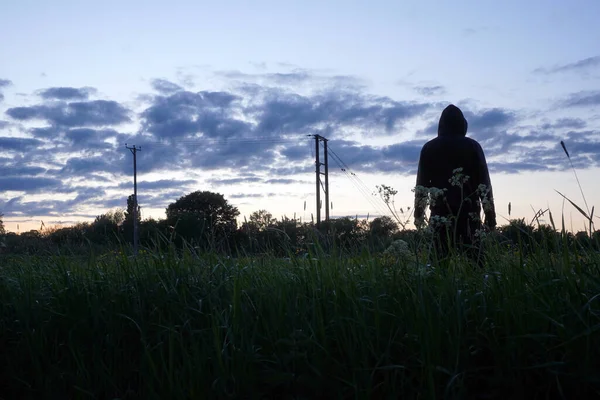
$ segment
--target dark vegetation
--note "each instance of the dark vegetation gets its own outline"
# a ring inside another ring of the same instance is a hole
[[[379,217],[368,221],[350,217],[334,219],[317,229],[314,224],[286,218],[277,221],[266,210],[257,211],[239,226],[235,222],[239,214],[219,193],[193,192],[169,205],[165,220],[140,220],[141,251],[137,257],[131,255],[133,201],[130,197],[126,212],[114,211],[98,216],[94,222],[61,229],[13,234],[4,232],[0,271],[0,399],[82,399],[327,398],[332,399],[417,398],[421,399],[592,398],[600,396],[600,277],[599,230],[574,234],[556,228],[549,212],[538,212],[531,222],[516,219],[485,236],[486,263],[481,271],[457,253],[449,260],[436,260],[427,232],[407,230],[401,218]],[[541,224],[542,216],[549,215],[552,225]]]
[[[371,219],[360,219],[350,216],[323,221],[318,229],[313,222],[302,222],[298,219],[284,217],[276,220],[267,210],[259,210],[253,213],[239,225],[236,220],[240,212],[220,194],[207,191],[197,191],[181,197],[166,208],[166,219],[157,220],[152,218],[139,221],[140,233],[140,245],[147,248],[162,247],[160,238],[166,238],[180,248],[186,243],[194,250],[201,252],[209,251],[222,255],[270,255],[283,257],[292,254],[305,254],[317,245],[326,250],[335,248],[348,254],[368,250],[374,253],[384,251],[393,241],[401,239],[412,243],[418,237],[424,240],[423,234],[406,228],[401,215],[393,209],[391,214],[395,217],[384,216]],[[4,227],[0,224],[0,252],[6,254],[60,254],[67,255],[88,254],[91,249],[97,253],[130,248],[133,235],[133,196],[129,196],[126,210],[112,210],[98,216],[90,223],[81,223],[68,227],[34,230],[18,234],[4,232]],[[576,244],[585,248],[597,248],[600,231],[593,231],[591,237],[588,231],[581,231],[574,234],[565,230],[561,232],[551,225],[540,222],[543,215],[538,214],[530,221],[515,219],[499,227],[493,234],[497,241],[508,246],[521,246],[525,251],[542,242],[550,251],[556,251],[565,240],[572,245]]]

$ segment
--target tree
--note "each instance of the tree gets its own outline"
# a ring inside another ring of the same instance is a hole
[[[134,211],[134,196],[133,194],[127,197],[127,206],[126,210],[124,214],[124,220],[122,226],[122,232],[126,240],[133,242],[133,233]],[[141,219],[140,208],[138,204],[137,211],[137,216],[138,226],[140,226]]]
[[[118,233],[119,227],[123,222],[125,218],[123,210],[117,209],[116,210],[110,211],[96,217],[94,221],[90,226],[89,238],[92,242],[101,243],[109,242],[115,239],[115,235]]]
[[[249,221],[251,226],[256,228],[258,230],[264,230],[269,227],[273,225],[277,220],[271,216],[273,215],[266,210],[260,210],[253,212],[250,216]]]
[[[340,246],[347,248],[352,247],[356,247],[358,243],[365,239],[365,235],[367,226],[366,221],[360,220],[356,217],[347,216],[338,218],[330,219],[327,223],[325,220],[322,224],[325,230],[330,232],[332,236]]]
[[[196,191],[184,196],[168,206],[166,210],[167,221],[172,226],[177,226],[177,233],[188,238],[200,238],[206,233],[213,235],[229,234],[235,230],[237,226],[236,218],[239,214],[239,210],[235,207],[229,204],[222,194],[206,191]]]
[[[373,219],[369,224],[369,230],[371,235],[378,238],[386,238],[390,237],[398,230],[398,226],[396,222],[392,218],[388,216],[383,216]]]
[[[124,214],[124,222],[127,222],[132,223],[132,222],[134,218],[134,207],[135,203],[134,198],[134,194],[128,196],[127,201],[127,206],[126,210]],[[137,211],[137,219],[139,223],[141,221],[140,212],[140,208],[138,204]]]
[[[3,213],[0,213],[0,235],[4,235],[6,233],[3,221]]]

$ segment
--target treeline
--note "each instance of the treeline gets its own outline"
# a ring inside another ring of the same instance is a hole
[[[181,197],[166,208],[166,218],[158,220],[151,218],[138,221],[141,248],[153,248],[174,244],[180,247],[185,243],[200,252],[209,251],[228,254],[268,254],[283,256],[308,252],[318,245],[322,249],[329,250],[336,248],[348,253],[364,251],[379,252],[384,250],[394,241],[399,239],[414,243],[422,239],[423,234],[414,230],[400,229],[398,224],[390,217],[384,216],[368,220],[351,217],[336,218],[322,224],[317,228],[313,222],[303,222],[295,218],[276,219],[267,210],[258,210],[238,225],[239,210],[228,202],[222,194],[206,191],[197,191]],[[7,254],[37,254],[47,252],[58,252],[85,253],[94,248],[100,251],[131,245],[133,240],[133,196],[129,196],[126,210],[113,210],[96,217],[93,222],[84,222],[65,228],[53,227],[16,234],[4,232],[0,213],[0,252]],[[600,250],[600,231],[595,231],[591,236],[586,232],[559,232],[547,225],[530,225],[520,218],[500,227],[491,235],[494,240],[508,247],[518,247],[526,251],[540,245],[549,251],[559,251],[561,246],[579,245],[585,248]]]

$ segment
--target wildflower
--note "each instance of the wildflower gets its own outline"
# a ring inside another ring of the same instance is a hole
[[[437,215],[431,217],[431,224],[435,227],[442,227],[440,226],[450,227],[451,225],[451,221],[448,217],[438,216]]]
[[[474,235],[476,238],[483,239],[487,236],[487,233],[482,229],[477,229]]]
[[[480,221],[481,219],[480,220],[480,215],[478,215],[478,214],[474,212],[471,212],[467,215],[469,215],[469,219],[470,218],[474,221]]]
[[[411,253],[407,242],[403,240],[396,240],[383,252],[384,256],[391,256],[401,258],[408,258],[412,257],[412,253]]]
[[[453,176],[447,181],[453,186],[461,186],[469,180],[470,176],[462,174],[463,168],[458,168],[453,170]]]

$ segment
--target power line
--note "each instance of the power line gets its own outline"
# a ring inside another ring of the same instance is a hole
[[[383,200],[379,199],[383,205],[378,202],[379,201],[374,200],[372,195],[369,196],[370,190],[364,183],[337,154],[337,153],[330,148],[330,151],[334,159],[341,169],[363,195],[369,202],[374,209],[380,214],[385,215],[389,214],[388,210],[386,210],[386,206]]]
[[[350,167],[332,150],[331,149],[331,153],[340,160],[340,161],[344,166],[350,173],[358,182],[364,189],[368,193],[370,190],[358,176],[355,172],[351,171]],[[387,207],[387,205],[379,198],[378,198],[381,202],[383,206]]]
[[[354,176],[352,176],[341,159],[336,154],[332,152],[333,159],[340,168],[341,170],[355,187],[367,200],[376,212],[383,215],[387,214],[387,212],[375,202],[366,189],[360,186],[354,178],[357,178]]]
[[[282,138],[254,137],[252,138],[235,138],[231,139],[215,138],[199,138],[195,140],[178,140],[177,142],[173,141],[140,141],[145,146],[167,146],[171,147],[176,145],[193,146],[219,145],[236,144],[281,144],[302,143],[308,140],[304,137]]]

